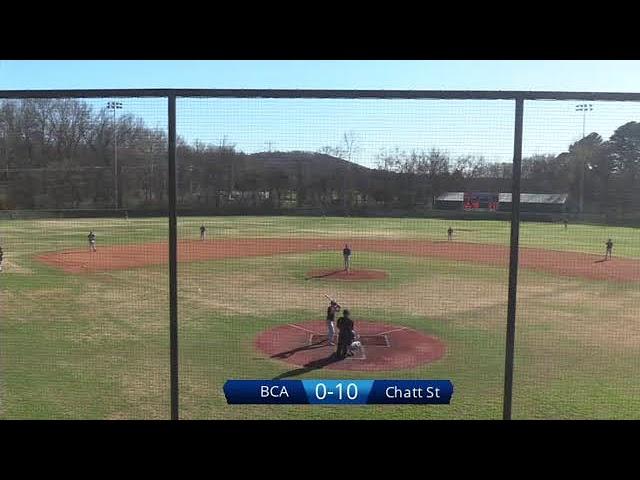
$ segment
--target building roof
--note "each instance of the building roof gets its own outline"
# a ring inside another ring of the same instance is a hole
[[[546,204],[562,204],[566,203],[568,197],[567,193],[557,194],[522,193],[521,194],[520,199],[521,203]],[[436,198],[436,201],[441,201],[462,202],[464,199],[464,192],[446,192]],[[511,203],[511,193],[499,193],[499,203]]]
[[[562,204],[566,203],[569,194],[547,194],[525,193],[521,193],[520,198],[521,203],[550,204]],[[512,199],[511,193],[499,193],[499,202],[504,203],[511,203]]]
[[[464,198],[464,196],[463,192],[447,192],[443,194],[436,198],[437,201],[457,201],[462,202]]]

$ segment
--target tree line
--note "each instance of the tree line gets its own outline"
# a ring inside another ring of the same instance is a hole
[[[189,143],[179,137],[177,144],[178,203],[181,209],[208,212],[222,212],[239,208],[248,211],[276,211],[297,208],[318,208],[326,211],[347,212],[368,209],[431,207],[435,197],[447,191],[509,192],[511,187],[511,163],[496,163],[479,156],[453,156],[439,149],[380,150],[375,159],[375,168],[368,168],[351,162],[359,147],[356,135],[346,132],[339,145],[322,147],[315,152],[266,152],[246,154],[225,138],[214,144],[199,142]],[[167,137],[165,131],[148,127],[141,119],[129,114],[114,116],[107,108],[95,109],[85,102],[73,99],[25,99],[0,102],[0,209],[164,209],[167,204]],[[640,123],[631,121],[617,128],[607,141],[594,132],[568,146],[565,152],[523,158],[521,191],[533,193],[569,193],[571,211],[617,215],[637,212],[640,205]]]

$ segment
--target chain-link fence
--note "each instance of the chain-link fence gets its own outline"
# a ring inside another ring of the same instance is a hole
[[[640,264],[636,224],[640,202],[640,94],[526,92],[162,90],[0,92],[0,314],[0,418],[413,419],[450,418],[638,418],[638,331]],[[221,388],[227,379],[269,379],[451,379],[456,391],[450,406],[228,406]],[[327,317],[328,295],[350,310],[361,344],[346,358],[336,358],[337,338]]]

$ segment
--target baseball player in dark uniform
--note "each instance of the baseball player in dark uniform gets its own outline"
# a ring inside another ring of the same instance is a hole
[[[448,239],[450,241],[452,240],[453,230],[450,226],[447,231]]]
[[[352,252],[348,245],[346,243],[345,246],[343,250],[344,268],[347,273],[349,273],[350,267],[350,259]]]
[[[90,250],[94,252],[96,251],[96,236],[93,231],[90,231],[89,236],[88,234],[88,239]]]
[[[3,250],[1,246],[0,247],[0,272],[4,271],[3,270],[2,266],[3,260]]]
[[[605,244],[606,245],[605,260],[608,258],[611,259],[612,255],[613,241],[609,238]]]
[[[206,231],[206,227],[203,225],[201,225],[200,230],[200,240],[204,240],[205,239]]]
[[[338,336],[338,342],[336,355],[339,359],[343,359],[348,355],[349,347],[353,341],[353,337],[354,323],[350,316],[349,310],[345,309],[342,316],[337,320]]]
[[[564,227],[565,231],[568,227],[568,220],[566,219],[563,220]]]
[[[327,340],[330,345],[335,345],[334,341],[335,333],[335,314],[340,310],[340,306],[336,302],[332,300],[327,310],[326,320],[327,322]]]

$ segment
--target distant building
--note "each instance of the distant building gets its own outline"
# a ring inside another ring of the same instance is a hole
[[[447,192],[435,198],[434,204],[434,208],[444,210],[462,210],[464,207],[464,192]]]
[[[560,194],[547,194],[525,193],[521,193],[520,198],[520,211],[525,212],[554,213],[565,213],[568,199],[568,194],[564,193]],[[512,196],[511,193],[500,193],[499,196],[500,211],[511,211]]]
[[[511,193],[463,192],[447,192],[435,198],[434,208],[444,210],[491,211],[510,211],[512,202]],[[568,194],[564,193],[558,194],[521,193],[520,198],[520,207],[522,212],[545,213],[564,213],[566,209]]]

